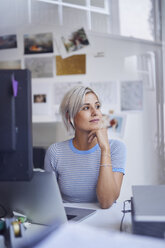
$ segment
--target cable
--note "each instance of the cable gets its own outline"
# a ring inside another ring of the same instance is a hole
[[[124,218],[126,213],[129,213],[133,211],[130,209],[126,210],[126,205],[127,201],[129,203],[132,201],[130,200],[125,200],[123,203],[123,211],[122,209],[123,214],[120,225],[120,232],[124,231],[123,230],[123,224]]]

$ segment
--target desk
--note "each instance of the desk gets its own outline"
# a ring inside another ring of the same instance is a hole
[[[64,206],[71,207],[82,208],[95,209],[96,211],[95,213],[83,220],[79,222],[69,221],[80,225],[88,225],[88,226],[97,228],[102,230],[111,231],[119,231],[120,229],[120,225],[123,214],[121,211],[123,207],[123,203],[119,202],[112,204],[112,206],[108,209],[100,209],[99,204],[95,203],[64,203]],[[131,214],[129,213],[125,216],[123,226],[124,231],[131,233]],[[28,229],[27,232],[33,232],[37,230],[38,228],[41,229],[45,228],[45,227],[32,224]]]
[[[76,204],[66,203],[63,205],[70,207],[76,207],[96,209],[96,213],[90,216],[86,219],[80,222],[75,223],[71,222],[67,225],[63,225],[58,231],[53,233],[34,248],[48,248],[53,247],[64,248],[68,247],[77,248],[86,248],[84,247],[97,248],[107,247],[116,248],[127,248],[131,247],[138,248],[144,247],[157,248],[164,248],[165,244],[163,240],[155,239],[154,238],[142,237],[119,232],[120,224],[122,216],[122,203],[119,202],[114,204],[111,208],[107,209],[100,209],[97,204]],[[126,224],[130,227],[131,223],[131,217],[129,213],[124,222]]]
[[[123,204],[119,202],[114,203],[112,207],[108,209],[100,209],[97,204],[85,203],[78,204],[66,203],[63,205],[70,207],[76,207],[96,209],[96,213],[90,216],[86,219],[80,222],[75,223],[71,222],[69,224],[65,224],[45,238],[42,242],[35,246],[31,246],[29,247],[42,248],[49,248],[53,247],[62,248],[70,247],[75,248],[82,248],[86,247],[95,248],[109,247],[114,248],[126,248],[130,247],[139,248],[143,247],[158,248],[164,248],[165,244],[164,240],[162,240],[146,237],[141,237],[136,235],[132,235],[127,233],[121,233],[119,232],[122,215],[121,209],[122,211]],[[41,241],[42,233],[45,227],[38,226],[33,224],[26,232],[24,240],[31,240],[31,236],[37,229],[41,231],[40,236]],[[124,227],[131,227],[131,217],[129,213],[124,221]]]
[[[120,229],[120,225],[123,214],[121,211],[122,211],[123,207],[123,203],[121,202],[117,202],[112,205],[111,208],[107,209],[100,209],[99,205],[96,203],[65,203],[64,206],[73,207],[87,208],[92,209],[96,209],[96,213],[86,218],[86,219],[81,222],[78,223],[80,224],[85,224],[89,226],[103,229],[109,231],[109,230],[114,231],[119,231]],[[131,231],[131,214],[129,213],[125,215],[125,216],[123,224],[123,230],[130,233]]]

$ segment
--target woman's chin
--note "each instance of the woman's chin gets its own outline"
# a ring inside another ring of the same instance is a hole
[[[89,128],[89,131],[97,130],[100,129],[100,125],[93,125],[93,126]]]

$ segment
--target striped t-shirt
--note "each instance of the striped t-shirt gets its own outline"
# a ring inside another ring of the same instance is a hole
[[[99,172],[101,152],[99,145],[97,144],[89,150],[83,151],[76,149],[73,144],[72,139],[65,141],[56,143],[51,145],[48,149],[46,153],[45,160],[45,171],[54,171],[56,175],[63,200],[69,202],[97,202],[96,188]],[[125,173],[126,153],[126,148],[124,143],[118,140],[109,140],[110,145],[111,155],[112,169],[114,172],[118,172]]]

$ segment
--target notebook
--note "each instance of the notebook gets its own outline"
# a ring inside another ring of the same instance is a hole
[[[49,172],[45,172],[35,171],[33,177],[31,181],[26,181],[6,182],[0,181],[0,216],[4,215],[9,217],[12,216],[12,212],[15,211],[22,214],[27,216],[29,222],[36,224],[49,225],[56,220],[61,223],[65,223],[68,219],[72,221],[79,221],[90,215],[97,210],[74,208],[64,208],[61,196],[55,175]],[[66,217],[68,213],[68,218]]]
[[[133,200],[134,217],[135,221],[146,221],[165,222],[165,185],[135,185],[137,186],[132,186]]]

